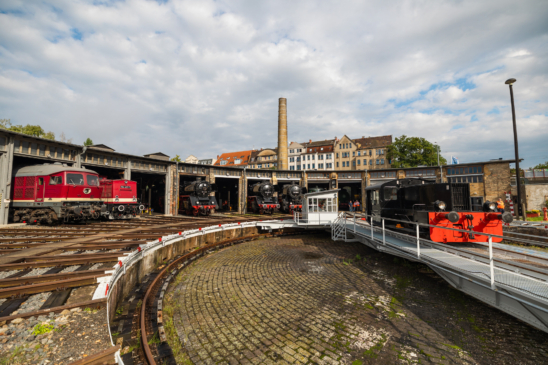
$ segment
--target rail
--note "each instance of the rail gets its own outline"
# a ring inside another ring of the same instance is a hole
[[[126,274],[127,270],[146,257],[150,255],[157,250],[180,241],[207,234],[229,230],[234,230],[257,226],[258,221],[244,222],[222,224],[184,231],[173,234],[160,237],[154,241],[147,242],[146,244],[140,244],[138,248],[132,252],[118,258],[119,262],[115,265],[114,269],[108,272],[111,276],[102,279],[94,297],[106,297],[107,304],[107,326],[112,346],[116,345],[112,341],[112,336],[110,326],[110,297],[114,291],[113,289],[122,277]],[[120,349],[115,354],[116,362],[121,365],[123,361],[120,354]],[[152,355],[145,340],[143,343],[146,355]]]

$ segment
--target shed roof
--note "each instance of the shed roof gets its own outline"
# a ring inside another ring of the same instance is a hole
[[[60,164],[54,163],[56,164],[49,164],[35,165],[22,167],[14,171],[14,176],[17,177],[31,176],[44,175],[49,175],[57,173],[66,171],[75,172],[96,173],[95,171],[84,168],[79,168],[67,166]]]

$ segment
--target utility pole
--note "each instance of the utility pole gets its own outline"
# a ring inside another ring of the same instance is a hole
[[[518,213],[515,215],[519,216],[520,209],[522,210],[522,214],[524,221],[526,216],[524,208],[521,204],[521,194],[520,179],[519,156],[518,141],[515,111],[513,91],[513,85],[516,81],[516,79],[513,78],[506,80],[505,84],[509,85],[510,92],[513,124],[514,141],[515,155],[516,176],[517,192],[517,201]]]

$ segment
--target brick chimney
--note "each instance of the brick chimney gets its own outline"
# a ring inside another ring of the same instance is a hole
[[[279,170],[288,170],[288,154],[287,131],[287,102],[286,98],[279,98],[279,104],[278,127],[278,166],[277,166]]]

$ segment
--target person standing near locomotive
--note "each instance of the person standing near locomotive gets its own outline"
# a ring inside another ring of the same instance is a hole
[[[503,213],[505,212],[504,208],[505,206],[504,202],[500,197],[497,201],[497,208],[498,212]]]
[[[354,203],[354,211],[358,212],[359,210],[360,212],[360,204],[358,200],[357,199]]]

